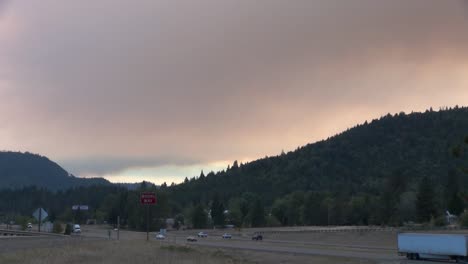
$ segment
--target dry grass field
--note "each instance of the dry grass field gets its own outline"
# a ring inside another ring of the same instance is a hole
[[[178,246],[167,244],[163,244],[153,241],[149,242],[141,241],[85,241],[81,243],[66,243],[60,246],[51,248],[28,249],[19,251],[10,252],[6,252],[0,255],[0,263],[5,263],[14,264],[18,263],[33,264],[56,264],[71,263],[88,264],[101,263],[105,264],[132,263],[182,264],[203,264],[272,263],[284,264],[289,263],[293,264],[306,263],[325,263],[361,264],[374,263],[369,261],[340,258],[336,257],[308,256],[255,252],[240,251],[232,250],[223,250],[193,246]]]
[[[33,264],[74,263],[86,264],[103,263],[162,263],[166,264],[211,263],[249,263],[242,260],[235,259],[215,252],[210,254],[196,250],[192,248],[180,246],[160,245],[154,242],[134,241],[91,241],[93,242],[72,243],[53,248],[30,249],[8,253],[0,254],[0,263],[29,263]]]

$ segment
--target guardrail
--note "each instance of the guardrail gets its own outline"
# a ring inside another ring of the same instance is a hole
[[[398,227],[398,231],[459,231],[468,232],[468,230],[466,227],[454,226],[444,226],[438,227],[432,226],[434,227],[428,226],[404,226],[399,228]]]
[[[399,227],[334,227],[311,228],[297,228],[293,229],[271,230],[256,230],[251,233],[265,234],[292,233],[299,233],[297,232],[306,233],[328,233],[351,232],[363,232],[361,233],[370,232],[396,232],[419,231],[453,231],[468,232],[468,228],[456,226],[430,227],[431,226],[403,226]]]
[[[359,227],[351,228],[353,227],[347,228],[336,228],[330,227],[332,228],[322,228],[312,229],[304,228],[306,229],[301,229],[287,230],[289,229],[281,230],[260,230],[253,232],[255,233],[264,234],[268,233],[272,234],[281,233],[299,233],[297,232],[304,233],[328,233],[351,232],[390,232],[399,231],[399,229],[398,228],[390,227]]]
[[[62,237],[66,237],[65,235],[61,234],[51,233],[45,232],[25,231],[16,230],[8,229],[0,229],[0,236],[51,236]]]
[[[0,229],[0,235],[3,236],[34,236],[34,234],[30,232],[16,230],[6,229]]]

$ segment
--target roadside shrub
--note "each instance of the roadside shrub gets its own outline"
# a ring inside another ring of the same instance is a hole
[[[159,248],[166,250],[178,252],[183,252],[185,253],[192,252],[196,251],[192,248],[185,246],[170,245],[168,246],[162,246]]]
[[[72,231],[72,225],[70,224],[66,224],[65,230],[64,233],[66,235],[70,235]]]
[[[442,227],[447,225],[446,220],[444,216],[440,216],[435,218],[433,218],[435,217],[431,218],[431,225],[437,227]]]
[[[281,225],[280,221],[278,221],[278,220],[275,216],[271,215],[269,216],[268,216],[266,220],[267,220],[267,226],[272,227],[280,227]]]
[[[14,222],[20,225],[21,229],[22,230],[26,230],[27,228],[27,224],[29,219],[27,217],[23,216],[16,216]]]
[[[63,229],[61,223],[59,221],[55,221],[53,225],[53,233],[62,233],[63,231]]]
[[[468,211],[465,210],[460,216],[459,219],[459,223],[461,227],[466,227],[464,228],[468,227]]]
[[[27,225],[26,221],[21,221],[20,223],[21,227],[21,231],[22,229],[23,231],[27,229]]]

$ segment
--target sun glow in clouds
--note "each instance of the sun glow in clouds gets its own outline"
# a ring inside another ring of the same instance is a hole
[[[225,161],[219,161],[206,164],[196,164],[183,166],[177,165],[167,165],[155,167],[128,168],[120,172],[101,175],[85,175],[85,177],[102,177],[112,182],[126,182],[131,183],[135,182],[148,181],[159,185],[165,182],[169,185],[173,182],[175,183],[179,183],[183,182],[185,178],[198,177],[203,169],[205,175],[211,171],[216,172],[224,170],[231,164],[231,162]]]

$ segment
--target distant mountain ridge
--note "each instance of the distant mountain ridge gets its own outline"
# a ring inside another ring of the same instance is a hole
[[[8,188],[13,189],[31,186],[35,186],[41,188],[46,188],[52,190],[61,190],[73,187],[96,185],[110,185],[111,183],[105,179],[101,178],[79,178],[72,175],[56,163],[43,156],[27,152],[23,153],[22,152],[2,151],[0,154],[0,189]]]

